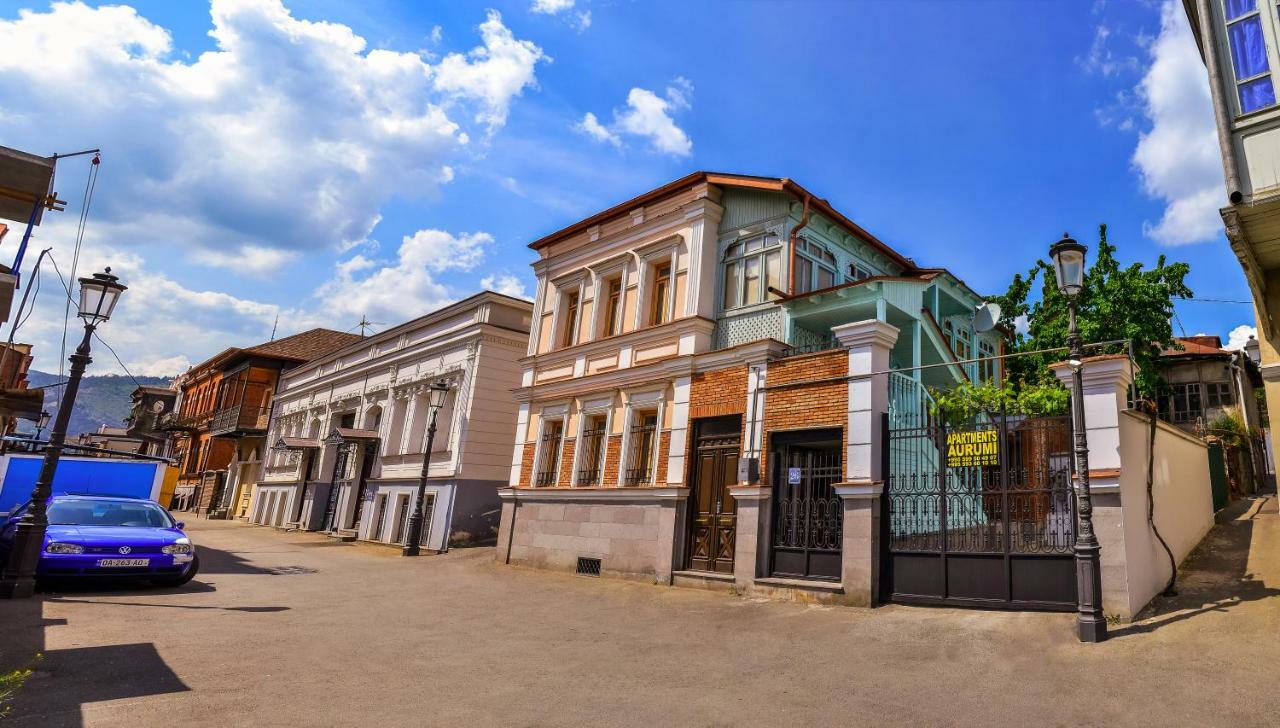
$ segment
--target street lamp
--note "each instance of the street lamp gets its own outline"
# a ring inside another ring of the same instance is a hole
[[[34,439],[38,441],[46,426],[47,428],[51,415],[47,410],[42,410],[37,421],[37,431]]]
[[[426,444],[418,485],[416,506],[410,519],[408,538],[402,550],[404,556],[420,556],[420,543],[424,529],[425,511],[425,493],[428,477],[430,459],[437,427],[437,416],[444,403],[450,387],[447,382],[440,380],[428,386],[428,403],[430,415]]]
[[[47,524],[46,508],[81,379],[87,366],[92,360],[89,355],[91,338],[96,327],[109,319],[121,293],[127,289],[107,267],[104,272],[80,279],[80,297],[78,315],[84,322],[84,337],[69,359],[71,365],[68,378],[45,452],[43,462],[34,486],[29,507],[17,523],[12,548],[0,579],[0,598],[26,598],[33,595],[35,574],[43,545]]]
[[[1072,392],[1074,453],[1078,480],[1077,493],[1078,527],[1074,547],[1077,578],[1078,606],[1077,622],[1079,639],[1083,642],[1101,642],[1107,638],[1107,627],[1101,604],[1100,546],[1093,528],[1082,376],[1083,345],[1076,316],[1077,298],[1083,287],[1085,255],[1087,248],[1064,233],[1064,237],[1052,245],[1050,250],[1059,289],[1067,299],[1069,315],[1068,344],[1073,386]]]

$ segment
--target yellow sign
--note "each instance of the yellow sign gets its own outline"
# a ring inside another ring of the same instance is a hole
[[[983,430],[947,432],[947,467],[975,467],[999,465],[999,446],[998,431],[992,430]]]

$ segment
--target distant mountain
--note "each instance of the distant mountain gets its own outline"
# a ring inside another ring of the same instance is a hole
[[[168,386],[172,378],[156,377],[139,377],[135,379],[125,375],[99,375],[95,376],[85,376],[82,380],[68,429],[68,438],[71,439],[84,432],[94,432],[103,424],[113,427],[123,426],[123,421],[129,414],[132,392],[139,384],[149,386]],[[45,387],[44,408],[56,418],[58,405],[61,401],[63,388],[47,386],[65,381],[65,377],[33,370],[28,373],[29,387]],[[19,426],[20,431],[29,432],[34,430],[34,424],[23,420]]]

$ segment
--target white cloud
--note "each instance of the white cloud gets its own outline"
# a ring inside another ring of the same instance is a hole
[[[554,15],[573,8],[575,4],[575,0],[533,0],[530,10],[535,13]]]
[[[1118,54],[1113,50],[1109,41],[1113,34],[1113,30],[1105,24],[1100,24],[1095,29],[1094,38],[1088,51],[1084,56],[1076,58],[1076,62],[1088,72],[1097,73],[1110,77],[1125,71],[1137,69],[1140,61],[1134,56]]]
[[[579,32],[583,32],[591,27],[593,21],[592,12],[589,10],[576,13],[576,21],[574,24],[576,28]]]
[[[1244,348],[1250,338],[1256,338],[1257,334],[1257,330],[1255,326],[1245,324],[1237,326],[1230,331],[1228,335],[1228,340],[1224,348],[1232,350],[1239,350]]]
[[[606,142],[616,146],[621,146],[621,138],[600,123],[595,115],[591,112],[587,112],[580,123],[575,126],[576,129],[599,141]]]
[[[92,223],[105,239],[160,245],[217,265],[269,267],[286,259],[287,251],[344,249],[365,239],[379,220],[380,207],[393,194],[432,195],[453,176],[449,161],[470,154],[469,117],[477,120],[485,134],[493,134],[507,119],[511,102],[536,84],[535,67],[548,59],[535,44],[515,38],[494,11],[479,26],[481,44],[466,53],[449,53],[436,65],[420,53],[368,48],[365,40],[343,24],[295,19],[280,0],[210,0],[214,49],[191,59],[174,52],[170,33],[126,6],[89,7],[79,2],[56,3],[46,12],[22,11],[0,25],[0,136],[8,145],[44,153],[96,146],[105,150]],[[58,59],[56,63],[31,63],[32,58]]]
[[[524,283],[518,276],[504,273],[487,276],[480,281],[481,288],[497,292],[506,295],[527,300],[531,300]]]
[[[636,87],[629,91],[626,108],[614,111],[614,122],[606,128],[593,113],[588,112],[574,128],[599,141],[621,146],[624,134],[646,140],[654,151],[679,157],[689,156],[692,151],[692,142],[687,133],[675,123],[674,114],[691,108],[693,88],[691,81],[678,76],[660,97],[651,90]]]
[[[1160,222],[1144,225],[1145,233],[1157,242],[1166,245],[1180,245],[1219,239],[1222,225],[1218,210],[1227,201],[1207,76],[1179,3],[1166,0],[1161,11],[1161,30],[1150,46],[1151,65],[1137,89],[1151,128],[1141,135],[1132,160],[1147,194],[1164,202],[1165,210]]]
[[[395,260],[382,265],[358,255],[336,266],[333,277],[317,289],[316,294],[323,302],[321,308],[330,320],[342,320],[366,315],[380,321],[399,322],[418,316],[460,298],[441,274],[451,271],[470,271],[480,264],[493,241],[492,236],[484,232],[453,234],[439,230],[421,230],[403,238]]]

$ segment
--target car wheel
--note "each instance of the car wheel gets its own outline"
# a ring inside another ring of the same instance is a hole
[[[198,555],[194,555],[189,569],[181,575],[176,577],[168,577],[152,579],[153,584],[160,587],[179,587],[184,585],[191,581],[197,574],[199,570],[199,560]]]

